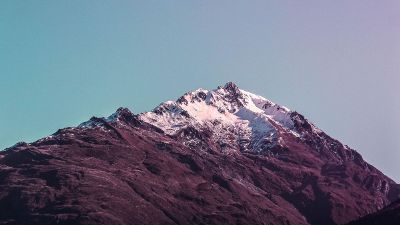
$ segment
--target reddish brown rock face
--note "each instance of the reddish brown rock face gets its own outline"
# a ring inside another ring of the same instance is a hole
[[[217,128],[222,123],[216,120],[206,126],[186,126],[173,133],[166,133],[162,127],[153,125],[126,109],[120,109],[111,118],[93,118],[80,127],[62,129],[51,136],[30,144],[21,143],[0,153],[0,224],[238,224],[313,224],[318,225],[343,224],[380,209],[398,197],[399,191],[397,186],[392,180],[364,161],[358,153],[333,139],[321,131],[316,132],[314,126],[298,113],[287,111],[292,123],[286,126],[280,121],[272,119],[263,121],[271,124],[274,133],[271,139],[259,139],[253,134],[248,140],[238,139],[234,129],[230,127],[218,128],[218,134],[224,133],[216,139]],[[183,118],[193,118],[193,112],[189,110],[182,111],[178,106],[167,105],[157,112],[159,116],[171,110]],[[235,107],[242,107],[248,103],[237,99],[239,89],[231,84],[225,86],[236,95],[224,98],[234,102]],[[194,101],[199,102],[209,100],[209,93],[201,92]],[[234,108],[218,108],[218,113],[236,112]],[[191,105],[191,99],[180,98],[179,104]],[[263,147],[260,151],[252,151],[252,146]],[[274,107],[271,102],[267,107]],[[289,125],[294,129],[289,132]]]

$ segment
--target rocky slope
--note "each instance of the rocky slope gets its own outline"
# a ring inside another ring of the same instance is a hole
[[[300,114],[261,97],[239,89],[234,83],[229,83],[212,91],[200,89],[185,94],[176,101],[169,101],[161,104],[152,111],[136,115],[125,108],[121,108],[107,118],[93,118],[76,127],[64,128],[49,136],[32,143],[20,143],[0,153],[0,224],[300,224],[343,224],[380,209],[399,197],[399,188],[391,179],[363,160],[360,154],[330,137],[311,123]]]

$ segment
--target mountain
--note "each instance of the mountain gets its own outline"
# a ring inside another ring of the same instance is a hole
[[[297,112],[274,103],[262,97],[240,89],[234,83],[230,82],[213,90],[200,89],[186,93],[176,101],[166,101],[150,112],[134,114],[128,109],[120,108],[107,118],[94,117],[78,126],[61,129],[49,136],[29,144],[22,141],[0,153],[0,224],[273,224],[320,225],[345,224],[382,208],[399,198],[400,190],[398,185],[364,160],[359,153],[327,135]]]
[[[398,225],[400,221],[400,199],[399,199],[382,209],[377,212],[368,215],[358,220],[349,223],[349,225]]]

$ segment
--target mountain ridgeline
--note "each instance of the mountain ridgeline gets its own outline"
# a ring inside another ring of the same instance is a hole
[[[315,225],[354,224],[367,224],[364,216],[382,209],[399,198],[400,186],[366,162],[359,153],[324,133],[302,115],[262,97],[240,89],[234,83],[230,82],[213,90],[198,89],[185,94],[177,100],[164,102],[150,112],[134,114],[128,109],[120,108],[111,116],[103,118],[94,117],[78,126],[61,129],[49,136],[29,144],[22,142],[0,152],[0,224],[182,224],[222,224]]]

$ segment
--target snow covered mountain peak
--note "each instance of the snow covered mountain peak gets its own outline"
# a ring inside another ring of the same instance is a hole
[[[261,151],[265,148],[277,144],[277,138],[278,130],[283,130],[296,136],[300,135],[294,129],[294,123],[292,120],[292,111],[285,107],[276,104],[262,97],[240,89],[232,81],[213,90],[206,90],[201,88],[187,93],[182,96],[176,101],[168,101],[161,104],[152,111],[140,114],[139,119],[155,126],[161,129],[166,133],[170,135],[175,135],[183,129],[190,127],[200,130],[211,130],[214,141],[225,142],[232,140],[229,144],[225,143],[224,146],[239,145],[240,149]]]
[[[113,126],[121,128],[137,127],[146,124],[159,131],[176,138],[189,148],[207,150],[208,146],[207,142],[219,145],[221,152],[228,154],[235,154],[239,151],[267,154],[274,156],[279,155],[283,149],[288,148],[285,140],[289,139],[293,142],[304,142],[311,146],[319,152],[323,152],[330,158],[339,162],[356,157],[352,154],[339,153],[341,148],[350,149],[327,135],[310,122],[302,115],[283,106],[277,104],[263,97],[238,88],[236,84],[229,82],[212,90],[208,90],[201,88],[186,93],[175,101],[165,101],[151,111],[134,115],[128,108],[120,108],[114,113],[107,117],[93,117],[77,127],[83,129],[97,129],[110,132]]]
[[[212,90],[206,90],[201,88],[193,91],[188,92],[182,96],[176,101],[167,101],[162,103],[151,112],[142,113],[140,117],[146,120],[153,117],[173,117],[173,119],[177,119],[181,118],[185,120],[195,119],[197,122],[201,123],[212,120],[234,121],[238,119],[246,120],[253,116],[262,116],[267,117],[285,125],[289,125],[287,120],[291,120],[288,117],[291,111],[287,108],[276,104],[263,97],[251,93],[240,89],[233,82],[228,82],[225,86]]]
[[[201,88],[186,93],[175,101],[165,101],[151,111],[135,115],[126,108],[119,108],[112,116],[99,118],[95,117],[77,126],[81,128],[99,128],[105,130],[109,129],[108,123],[115,123],[121,127],[131,124],[138,125],[144,122],[152,125],[168,135],[175,136],[182,136],[184,144],[198,148],[197,144],[203,142],[190,135],[194,132],[206,133],[212,142],[221,144],[221,151],[229,153],[240,151],[269,152],[276,147],[283,148],[284,144],[281,140],[282,135],[288,135],[294,138],[301,138],[307,133],[321,132],[320,130],[306,120],[302,115],[283,106],[277,104],[261,96],[242,90],[234,82],[229,82],[212,90],[208,90]]]

